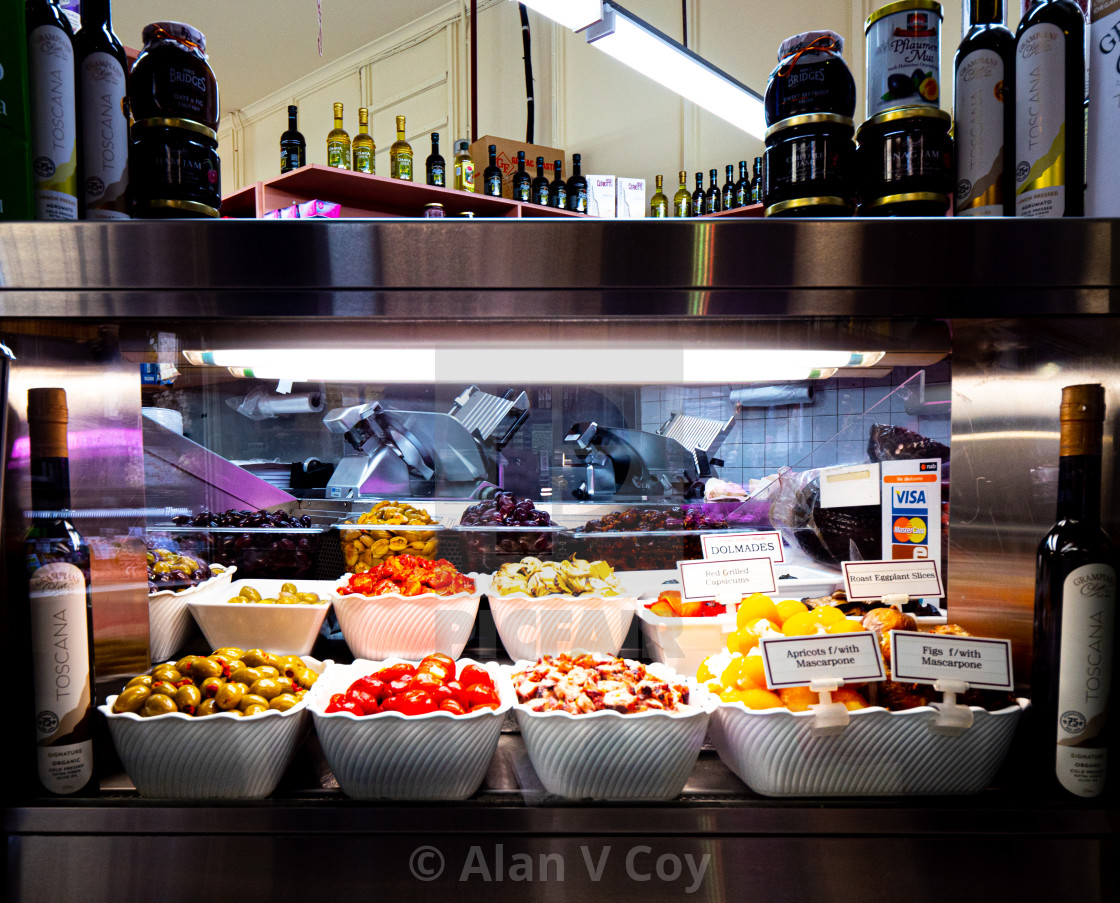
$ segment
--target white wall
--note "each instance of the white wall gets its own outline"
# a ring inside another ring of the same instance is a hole
[[[440,131],[444,156],[449,158],[452,138],[468,136],[470,126],[468,2],[456,0],[311,75],[224,117],[219,138],[225,192],[279,174],[278,137],[286,126],[286,105],[298,103],[301,129],[308,141],[308,161],[325,163],[325,135],[331,127],[331,105],[336,99],[345,103],[347,131],[357,132],[357,106],[370,107],[379,174],[388,174],[387,150],[394,138],[394,115],[404,114],[418,161],[429,152],[428,132]],[[586,43],[583,38],[530,11],[536,108],[534,142],[583,154],[584,171],[647,178],[662,172],[671,186],[679,168],[693,171],[717,168],[762,154],[762,143],[631,70]],[[775,63],[778,45],[786,36],[810,29],[830,28],[845,37],[845,56],[857,84],[856,122],[864,116],[864,20],[885,0],[688,0],[687,46],[762,94]],[[503,0],[480,0],[478,47],[478,133],[524,140],[526,121],[521,32],[517,4]],[[952,60],[960,35],[962,0],[943,0],[941,107],[951,111]],[[683,37],[681,0],[624,0],[627,8],[678,41]],[[1011,1],[1011,26],[1018,22],[1019,4]]]

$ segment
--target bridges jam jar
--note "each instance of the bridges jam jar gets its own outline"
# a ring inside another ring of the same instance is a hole
[[[778,51],[779,63],[770,75],[764,103],[765,119],[767,126],[798,116],[813,113],[829,113],[852,118],[856,102],[855,80],[842,57],[843,37],[831,31],[819,30],[791,36],[783,41]]]
[[[129,75],[129,93],[133,120],[130,166],[134,168],[133,185],[136,217],[218,217],[221,197],[217,133],[220,112],[217,81],[207,59],[205,36],[192,26],[177,22],[156,22],[143,29],[144,46]]]

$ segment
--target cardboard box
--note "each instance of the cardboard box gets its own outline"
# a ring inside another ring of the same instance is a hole
[[[644,179],[617,177],[616,204],[616,218],[644,218],[646,214],[646,183]]]
[[[588,182],[588,215],[613,219],[616,215],[616,177],[612,175],[587,174],[586,178]]]
[[[564,161],[565,179],[570,173],[565,152],[561,149],[515,141],[510,139],[486,135],[480,138],[468,147],[475,166],[476,180],[476,188],[481,194],[482,180],[482,173],[488,165],[488,147],[492,144],[496,146],[497,154],[497,164],[503,173],[503,197],[512,199],[512,176],[517,170],[517,153],[524,150],[526,158],[526,170],[532,179],[536,174],[536,157],[544,157],[544,173],[550,181],[554,178],[554,161],[558,159]],[[445,154],[448,171],[453,172],[453,152],[450,157]]]

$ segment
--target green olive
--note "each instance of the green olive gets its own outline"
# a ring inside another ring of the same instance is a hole
[[[158,693],[152,693],[144,703],[140,711],[141,717],[152,717],[160,715],[172,713],[178,710],[174,699],[170,696]]]
[[[207,679],[221,675],[223,670],[223,664],[215,659],[210,657],[196,659],[190,671],[196,682],[205,682]]]
[[[281,694],[287,693],[291,694],[297,691],[297,687],[294,681],[290,677],[282,676],[275,679],[280,689]]]
[[[306,668],[299,672],[293,678],[298,686],[303,689],[310,689],[318,679],[318,675],[310,669]]]
[[[200,684],[199,688],[204,699],[210,699],[214,698],[226,683],[219,677],[208,677]]]
[[[161,694],[174,697],[179,689],[174,684],[167,681],[159,680],[154,680],[151,685],[150,689],[153,694]]]
[[[258,706],[264,708],[268,707],[269,700],[258,694],[250,692],[244,694],[238,707],[243,711],[252,706]]]
[[[242,663],[242,667],[231,673],[230,680],[240,682],[250,686],[258,680],[262,675],[259,669],[251,668]]]
[[[144,685],[130,685],[119,694],[113,704],[112,711],[118,713],[131,712],[136,713],[143,707],[151,693],[150,688]]]
[[[178,683],[182,678],[182,674],[177,669],[170,665],[163,665],[152,670],[152,677],[156,680],[166,681],[172,683]]]
[[[281,694],[283,690],[277,678],[263,677],[250,686],[249,692],[269,700]]]
[[[244,684],[236,682],[231,682],[225,684],[217,693],[214,697],[218,707],[223,710],[229,710],[237,708],[240,704],[242,698],[247,690]]]
[[[308,592],[302,592],[297,594],[297,599],[300,603],[307,604],[319,604],[322,600],[316,593]]]
[[[297,670],[306,667],[301,658],[295,655],[287,655],[279,658],[278,663],[279,672],[291,678]]]
[[[297,699],[292,693],[283,693],[270,700],[269,707],[276,710],[285,711],[297,704]]]
[[[275,601],[278,604],[296,604],[298,600],[295,594],[281,592]]]
[[[201,658],[198,655],[190,654],[177,661],[174,666],[176,670],[183,674],[187,674],[191,672],[194,662]]]
[[[257,668],[266,663],[268,656],[262,649],[253,649],[247,651],[241,656],[241,660],[250,667]]]
[[[175,696],[175,700],[177,705],[180,710],[184,710],[190,707],[196,707],[202,702],[202,695],[198,687],[191,685],[186,685],[179,688]]]
[[[204,717],[209,715],[216,714],[219,710],[213,697],[203,700],[197,707],[195,713],[195,717]]]
[[[241,659],[244,654],[243,650],[237,647],[224,647],[215,650],[211,653],[211,657],[220,658],[224,659],[227,663]]]
[[[274,665],[263,665],[256,669],[260,674],[260,678],[278,678],[282,672]]]
[[[261,596],[258,590],[252,586],[246,585],[240,589],[239,594],[246,600],[254,602],[258,602],[261,600]]]
[[[258,704],[253,704],[241,709],[241,713],[244,717],[248,717],[260,714],[269,711],[268,707]]]
[[[153,675],[148,674],[144,675],[139,675],[130,679],[126,687],[141,686],[150,687],[153,681]]]
[[[295,584],[289,582],[285,582],[280,589],[280,593],[293,594],[293,595],[298,592]]]

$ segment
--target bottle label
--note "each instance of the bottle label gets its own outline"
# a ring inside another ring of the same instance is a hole
[[[569,198],[569,209],[579,213],[587,214],[588,208],[588,192],[586,187],[579,187]]]
[[[968,54],[958,66],[955,90],[955,144],[957,163],[954,211],[956,215],[981,216],[999,216],[1004,214],[1002,188],[1004,165],[1004,62],[993,50],[981,49]]]
[[[1098,217],[1120,217],[1120,179],[1115,178],[1120,166],[1120,0],[1098,0],[1093,4],[1088,51],[1089,55],[1090,81],[1094,94],[1110,102],[1089,104],[1088,140],[1087,157],[1088,162],[1087,179],[1086,215]]]
[[[410,154],[401,153],[391,158],[391,175],[393,178],[410,181],[412,180],[412,158]]]
[[[106,52],[90,53],[82,62],[80,76],[83,124],[83,157],[86,218],[92,220],[129,219],[126,193],[128,181],[128,123],[125,112],[127,90],[125,73],[118,60]]]
[[[1065,89],[1065,37],[1061,27],[1044,22],[1031,27],[1021,35],[1016,47],[1016,196],[1015,211],[1018,216],[1043,217],[1061,217],[1065,210],[1066,154]],[[1082,127],[1079,119],[1075,126]]]
[[[374,174],[374,155],[369,147],[359,146],[353,148],[353,170],[369,174]]]
[[[31,30],[28,41],[29,81],[31,88],[31,146],[35,216],[41,220],[77,220],[77,143],[73,46],[65,33],[57,27],[45,25]]]
[[[527,202],[530,200],[531,194],[531,187],[529,182],[527,179],[523,179],[516,185],[515,194],[515,199],[520,201]]]
[[[491,196],[500,197],[502,194],[502,178],[500,174],[498,175],[493,175],[488,178],[485,193]]]
[[[474,165],[472,160],[460,161],[455,163],[455,174],[456,188],[463,191],[474,192]]]
[[[549,194],[547,185],[538,188],[536,195],[536,204],[548,206],[549,201]]]
[[[559,208],[566,208],[567,204],[567,195],[566,186],[562,185],[558,185],[554,189],[550,189],[550,205]]]
[[[349,169],[349,149],[345,144],[337,143],[328,143],[327,150],[327,165],[331,167]]]
[[[446,187],[445,178],[445,167],[441,164],[433,164],[430,169],[429,174],[429,184],[441,187]]]
[[[1090,564],[1072,570],[1063,582],[1059,675],[1056,774],[1063,788],[1080,797],[1094,797],[1103,792],[1106,775],[1106,749],[1103,743],[1108,714],[1115,620],[1116,575],[1113,567],[1103,564]]]
[[[675,201],[674,210],[674,216],[679,217],[688,217],[692,215],[692,210],[691,195],[687,198],[683,197]]]
[[[87,784],[91,777],[93,764],[92,744],[80,723],[87,718],[91,702],[91,689],[85,579],[81,570],[68,562],[54,561],[35,569],[30,579],[31,630],[39,777],[45,788],[54,793],[63,794],[75,792]]]

